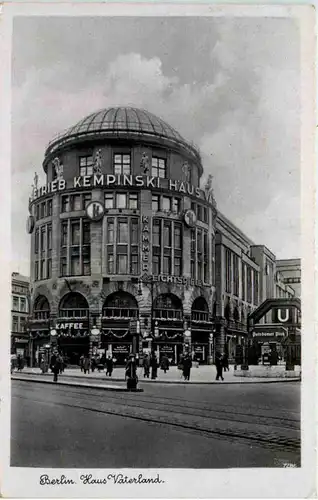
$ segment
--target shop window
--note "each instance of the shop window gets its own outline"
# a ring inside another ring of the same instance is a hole
[[[162,201],[162,210],[167,211],[171,211],[171,198],[169,197],[163,196]]]
[[[129,196],[129,209],[138,209],[138,194],[136,193],[130,193]]]
[[[121,154],[117,153],[115,154],[114,155],[114,171],[115,175],[130,175],[131,171],[131,159],[130,154]]]
[[[161,158],[156,157],[152,157],[152,176],[156,177],[165,178],[166,178],[166,160]]]
[[[114,194],[112,193],[105,193],[105,208],[108,209],[113,209],[114,207]]]
[[[79,164],[80,176],[92,176],[93,174],[93,167],[94,161],[93,156],[89,155],[90,156],[83,156],[79,158]]]
[[[158,212],[160,209],[160,196],[158,195],[152,195],[152,211],[154,212]]]

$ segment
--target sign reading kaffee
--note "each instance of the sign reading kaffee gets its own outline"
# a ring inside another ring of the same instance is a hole
[[[67,189],[81,188],[106,187],[120,187],[131,186],[149,188],[156,188],[160,189],[165,188],[169,190],[198,197],[210,203],[213,201],[211,193],[200,189],[199,187],[195,187],[187,182],[140,175],[135,176],[131,175],[124,175],[103,174],[99,175],[74,177],[72,181],[68,181],[62,178],[53,181],[45,185],[34,190],[31,200],[32,201],[48,194],[63,191]]]

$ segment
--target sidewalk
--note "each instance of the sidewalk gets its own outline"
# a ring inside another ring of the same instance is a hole
[[[143,370],[140,366],[137,370],[137,373],[140,383],[150,383],[154,384],[158,383],[189,384],[219,384],[262,383],[285,382],[300,381],[299,377],[284,379],[286,378],[266,378],[242,377],[234,376],[234,372],[233,367],[230,367],[230,371],[223,374],[224,378],[224,382],[215,380],[216,374],[216,369],[214,365],[204,365],[197,368],[193,367],[191,371],[190,381],[184,381],[182,377],[182,372],[173,365],[165,374],[162,369],[158,369],[158,376],[156,380],[146,379],[143,376]],[[91,381],[92,382],[96,381],[113,384],[113,382],[125,382],[125,371],[123,367],[119,367],[114,369],[112,377],[106,377],[105,371],[101,372],[96,371],[85,374],[78,368],[74,368],[66,369],[60,377],[64,380],[69,378],[85,382]],[[25,375],[29,374],[44,379],[47,377],[52,378],[53,376],[50,370],[47,374],[42,374],[40,368],[24,368],[21,374],[14,371],[14,375]]]

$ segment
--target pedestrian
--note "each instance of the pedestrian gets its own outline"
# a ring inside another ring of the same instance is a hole
[[[188,354],[186,354],[183,360],[183,372],[184,380],[190,380],[190,373],[192,365],[192,361],[190,355]]]
[[[92,357],[91,362],[91,368],[93,374],[97,365],[95,357]]]
[[[53,372],[54,378],[53,376],[53,381],[56,382],[58,381],[58,374],[60,373],[61,367],[61,360],[60,356],[56,353],[54,353],[51,358],[51,364],[50,362],[51,371]]]
[[[216,379],[217,380],[219,380],[220,377],[222,381],[224,380],[222,370],[223,372],[223,361],[221,353],[216,353],[216,358],[215,363],[217,372]]]
[[[145,378],[149,378],[150,370],[150,359],[148,354],[147,352],[144,356],[143,360],[144,376]]]
[[[157,374],[158,364],[156,355],[154,351],[153,351],[151,355],[150,361],[151,373],[151,379],[154,380],[157,378]]]
[[[79,363],[81,371],[82,373],[84,369],[84,357],[85,359],[84,355],[81,355],[80,358]]]
[[[229,371],[228,354],[226,352],[223,356],[223,368],[224,372],[227,371]]]
[[[90,361],[88,357],[86,356],[85,355],[83,362],[83,366],[84,374],[86,374],[88,372],[89,375],[90,367]]]
[[[24,361],[21,355],[18,355],[17,358],[17,367],[18,371],[22,371],[24,367]]]
[[[137,372],[136,358],[134,354],[130,354],[125,368],[125,381],[127,378],[127,389],[130,390],[135,390],[137,386],[138,381]]]
[[[113,367],[113,361],[111,356],[107,356],[109,357],[106,360],[106,377],[108,374],[111,378],[112,375]]]
[[[161,368],[164,372],[165,374],[168,369],[169,371],[169,360],[167,356],[168,355],[164,355],[161,360]]]

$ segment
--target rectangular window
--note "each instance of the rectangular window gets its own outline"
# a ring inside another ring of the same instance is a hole
[[[202,280],[203,278],[203,265],[202,261],[198,260],[198,280]]]
[[[197,233],[197,251],[198,253],[202,253],[202,230],[199,230],[198,228]]]
[[[159,275],[160,273],[160,256],[158,255],[153,255],[152,262],[152,273],[155,275]]]
[[[107,265],[107,270],[108,274],[114,274],[114,255],[111,253],[108,254]]]
[[[166,247],[170,247],[172,246],[171,235],[171,222],[169,221],[164,221],[164,229],[163,242],[163,246]]]
[[[85,245],[90,245],[90,223],[86,222],[83,222],[83,227],[82,240],[82,244]]]
[[[117,193],[116,196],[116,208],[119,209],[125,209],[127,206],[127,195],[122,193]]]
[[[127,244],[128,242],[128,226],[127,219],[122,220],[120,219],[118,220],[117,233],[117,243],[120,244]]]
[[[204,262],[203,265],[203,275],[204,283],[209,283],[208,268],[208,262]]]
[[[39,262],[37,261],[35,261],[35,280],[37,281],[39,278]]]
[[[195,252],[196,250],[196,233],[195,229],[191,229],[191,252]]]
[[[20,299],[20,311],[22,312],[26,312],[26,299],[22,297]]]
[[[18,311],[19,311],[19,298],[17,297],[13,297],[13,310]]]
[[[229,249],[225,248],[225,291],[231,294],[231,252]]]
[[[46,202],[42,202],[40,208],[40,217],[42,218],[46,217]]]
[[[68,233],[68,224],[67,222],[63,222],[61,228],[61,241],[62,247],[68,246],[67,245]]]
[[[47,261],[47,279],[50,279],[52,275],[52,262],[51,258],[48,258]]]
[[[21,332],[25,332],[25,330],[26,318],[24,317],[20,317],[20,326],[19,331]]]
[[[117,256],[117,273],[120,274],[127,274],[128,272],[127,267],[128,261],[128,257],[129,256],[120,254],[118,255]]]
[[[12,321],[12,328],[13,332],[18,332],[18,316],[13,316]]]
[[[161,158],[153,157],[152,158],[152,176],[156,177],[165,178],[166,178],[166,160]]]
[[[162,203],[162,210],[169,211],[171,211],[171,198],[169,197],[163,196]]]
[[[91,193],[85,193],[87,194],[83,194],[82,203],[82,209],[85,210],[90,202],[91,202],[92,198],[92,197]]]
[[[246,301],[246,266],[242,261],[242,300]]]
[[[182,247],[182,241],[181,230],[182,232],[181,225],[176,223],[174,225],[174,248],[177,249],[181,249]]]
[[[52,200],[48,200],[47,205],[47,214],[48,216],[52,216]]]
[[[114,242],[114,219],[108,219],[107,222],[107,244],[113,244]]]
[[[39,250],[39,229],[37,228],[35,232],[35,254],[38,254]]]
[[[163,261],[163,273],[169,275],[171,275],[171,257],[169,256],[164,256]]]
[[[175,257],[174,260],[174,275],[177,276],[181,276],[181,270],[182,272],[181,265],[181,258],[179,257]]]
[[[152,211],[154,212],[158,212],[160,209],[160,196],[158,195],[152,195]]]
[[[161,246],[161,233],[160,220],[154,220],[153,223],[152,240],[153,246]]]
[[[136,193],[130,193],[129,196],[129,209],[138,209],[138,194]]]
[[[252,271],[250,267],[248,265],[247,270],[247,302],[251,303],[252,301]]]
[[[130,267],[130,273],[134,275],[139,274],[139,269],[138,254],[131,254]]]
[[[41,229],[40,237],[41,253],[44,253],[45,251],[45,226],[42,226]]]
[[[83,156],[79,158],[80,174],[80,176],[92,176],[93,174],[93,162],[94,164],[93,156],[89,155],[91,156]]]
[[[39,220],[40,218],[40,204],[36,205],[36,220]]]
[[[198,220],[200,220],[201,222],[202,218],[202,206],[198,204],[197,207],[197,216]]]
[[[79,246],[80,244],[80,223],[78,222],[73,222],[72,220],[71,225],[71,245],[74,246]]]
[[[234,294],[235,296],[239,296],[239,257],[236,255],[234,255],[233,258],[233,266],[234,284]]]
[[[40,279],[42,279],[42,280],[46,278],[46,276],[45,261],[43,258],[40,262]]]
[[[53,226],[49,225],[47,227],[47,251],[52,250],[52,227]]]
[[[131,222],[131,242],[130,240],[131,245],[138,245],[139,243],[139,228],[138,219],[132,219]]]
[[[114,207],[114,197],[113,193],[105,193],[105,208],[108,209],[113,209]]]
[[[81,275],[80,262],[80,260],[79,256],[71,256],[71,274],[72,276]]]
[[[203,246],[204,260],[208,260],[208,235],[206,231],[204,231],[203,234]]]
[[[130,162],[130,154],[114,154],[114,171],[115,175],[122,175],[122,174],[126,175],[130,175],[131,171]]]
[[[91,274],[90,261],[90,246],[86,246],[84,247],[83,248],[82,254],[83,264],[83,275],[87,276]]]
[[[63,213],[68,212],[69,210],[69,196],[62,196],[61,211]]]
[[[254,270],[254,305],[258,305],[258,301],[259,285],[259,276],[258,271]]]
[[[82,210],[82,208],[81,195],[73,195],[71,198],[72,203],[71,204],[71,210],[74,211],[78,211]]]
[[[175,213],[179,213],[180,211],[181,204],[181,200],[178,198],[173,198],[172,203],[172,212]]]

